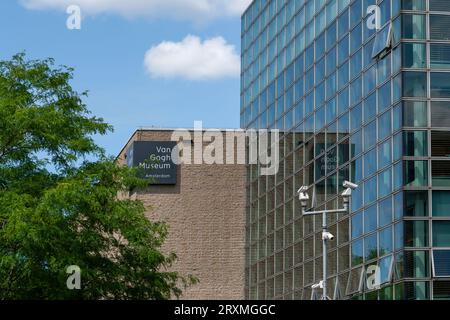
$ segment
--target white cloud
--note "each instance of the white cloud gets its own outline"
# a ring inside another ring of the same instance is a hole
[[[157,78],[170,78],[179,77],[191,80],[200,80],[217,79],[231,77],[238,77],[240,73],[240,58],[233,45],[227,44],[226,40],[221,37],[211,38],[202,42],[199,37],[189,35],[180,42],[163,42],[158,45],[151,48],[146,52],[144,63],[147,70],[152,77]]]
[[[64,10],[70,5],[76,4],[80,6],[82,11],[86,15],[92,15],[104,13],[112,13],[122,15],[128,17],[143,16],[158,17],[162,16],[192,20],[202,19],[207,20],[223,16],[238,16],[244,12],[252,0],[19,0],[26,8],[36,10],[42,10],[53,9]]]

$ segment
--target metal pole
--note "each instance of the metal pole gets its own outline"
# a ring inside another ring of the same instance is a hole
[[[322,215],[322,227],[323,231],[322,235],[323,241],[323,295],[322,300],[327,300],[327,241],[323,234],[327,232],[327,226],[326,215],[325,211]]]

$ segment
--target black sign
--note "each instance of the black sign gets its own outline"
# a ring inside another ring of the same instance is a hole
[[[129,167],[137,167],[140,178],[141,177],[149,180],[150,184],[159,185],[175,185],[177,182],[177,167],[172,158],[172,151],[176,146],[176,142],[170,141],[137,141],[127,150],[127,162]]]

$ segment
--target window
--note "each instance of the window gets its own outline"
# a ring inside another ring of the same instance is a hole
[[[405,239],[404,239],[406,247],[424,247],[428,246],[428,221],[405,221]]]
[[[404,161],[404,173],[405,185],[415,187],[424,186],[428,186],[428,161]]]
[[[414,157],[423,157],[428,155],[427,136],[427,131],[409,131],[404,133],[404,155]]]
[[[450,191],[433,191],[432,196],[432,213],[434,217],[449,217],[450,215]]]
[[[404,68],[426,68],[426,45],[419,43],[402,43],[403,65]]]
[[[368,122],[370,120],[376,115],[377,111],[376,94],[374,93],[364,100],[364,122]],[[450,108],[449,110],[449,118],[450,116]]]
[[[433,131],[431,134],[431,147],[432,157],[445,157],[450,158],[450,132],[438,131]]]
[[[450,251],[448,250],[434,250],[433,253],[433,272],[435,277],[450,277]]]
[[[351,131],[353,132],[359,128],[361,127],[362,121],[362,106],[363,105],[359,104],[351,110],[350,115],[350,123]]]
[[[393,250],[392,228],[393,227],[388,227],[380,232],[379,236],[380,242],[380,256],[382,256],[392,252]]]
[[[435,187],[450,187],[450,161],[432,161],[432,185]]]
[[[353,216],[351,220],[352,239],[358,238],[358,237],[362,235],[363,231],[363,216],[362,212]]]
[[[377,70],[378,74],[378,84],[381,84],[385,82],[391,75],[391,55],[389,55],[385,57],[385,58],[378,61],[378,66]]]
[[[449,27],[450,23],[450,16],[442,15],[430,15],[430,39],[435,40],[450,40],[450,31]]]
[[[383,197],[387,195],[392,192],[392,172],[391,168],[388,169],[379,174],[378,185],[378,195],[379,197]]]
[[[414,217],[419,217],[428,216],[428,191],[404,191],[404,212],[405,216]]]
[[[433,299],[436,300],[450,300],[450,281],[434,281],[433,284]],[[446,264],[449,265],[450,265],[450,264]]]
[[[354,242],[352,244],[351,252],[352,250],[351,256],[352,254],[352,266],[355,266],[363,263],[363,241],[361,240]]]
[[[377,236],[375,233],[374,235],[364,238],[364,256],[367,262],[369,260],[375,259],[378,257],[377,246]]]
[[[391,223],[393,219],[392,199],[390,196],[389,198],[379,203],[379,223],[380,227],[382,227],[386,225]]]
[[[419,282],[406,282],[404,285],[404,290],[405,290],[403,299],[407,300],[428,300],[429,298],[429,282],[421,281],[417,281]]]
[[[428,119],[427,110],[427,106],[426,102],[410,101],[404,101],[403,104],[403,125],[407,127],[426,127],[428,122],[427,119]],[[449,111],[450,113],[450,108]]]
[[[450,221],[433,221],[433,246],[436,247],[450,247]]]
[[[391,82],[387,82],[386,84],[381,87],[378,91],[378,112],[381,112],[388,108],[391,104],[391,98],[392,100],[391,93]]]
[[[450,2],[446,0],[430,0],[430,11],[450,11]]]
[[[430,271],[429,262],[429,251],[405,251],[403,259],[404,261],[404,272],[403,276],[407,278],[424,278],[429,276],[429,269]]]
[[[373,47],[372,58],[378,58],[383,55],[386,54],[391,47],[393,41],[392,24],[389,24],[384,28],[376,34],[375,42]]]
[[[431,44],[430,47],[430,60],[431,68],[434,69],[449,69],[450,67],[450,45],[448,44]]]
[[[366,150],[372,147],[376,142],[377,137],[376,130],[376,121],[374,121],[368,125],[364,128],[364,143]]]
[[[427,93],[427,74],[424,72],[405,72],[401,75],[403,76],[403,96],[408,97],[426,97]]]
[[[377,199],[377,191],[376,193],[377,187],[377,178],[376,176],[371,179],[365,182],[364,187],[366,191],[364,194],[364,203],[365,205],[369,204],[373,202]]]
[[[431,85],[431,97],[436,98],[441,98],[450,97],[450,73],[446,73],[440,72],[441,73],[433,72],[432,72],[430,77]]]
[[[403,223],[396,223],[394,227],[394,249],[397,250],[401,248],[403,248],[404,236],[404,234]]]
[[[374,231],[377,227],[377,206],[375,205],[364,211],[364,233],[368,233]]]
[[[425,10],[425,1],[423,0],[405,0],[401,1],[402,5],[402,9],[406,10],[410,10],[421,11]]]
[[[381,279],[380,283],[383,284],[391,281],[393,272],[393,256],[391,255],[392,256],[388,256],[381,259],[379,265],[380,269],[380,273]]]
[[[391,141],[389,138],[389,140],[385,142],[381,145],[378,148],[378,155],[379,169],[383,168],[391,163],[392,159],[391,150]]]
[[[391,113],[389,112],[387,112],[381,116],[378,121],[379,125],[379,140],[383,140],[388,136],[390,135],[392,130],[391,127]]]
[[[402,14],[402,25],[403,23],[402,29],[403,37],[407,39],[425,39],[426,35],[425,15],[409,14]]]
[[[377,156],[376,151],[376,149],[375,149],[371,151],[364,156],[364,176],[367,177],[371,176],[371,175],[377,171],[376,156]],[[372,192],[374,191],[372,190],[371,190]]]
[[[446,101],[436,101],[431,103],[431,121],[432,127],[450,127],[450,102]]]

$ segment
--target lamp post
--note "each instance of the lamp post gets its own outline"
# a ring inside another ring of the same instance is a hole
[[[346,188],[342,194],[343,200],[343,208],[334,210],[312,211],[306,211],[308,205],[309,197],[307,193],[308,187],[302,186],[298,191],[300,203],[301,203],[302,213],[303,216],[316,215],[322,214],[322,231],[323,253],[323,280],[318,284],[314,286],[321,287],[323,291],[322,300],[330,300],[327,294],[327,243],[335,238],[329,231],[328,233],[327,218],[326,220],[327,214],[336,213],[348,213],[350,209],[350,202],[352,191],[359,186],[346,180],[343,185],[345,189]]]

